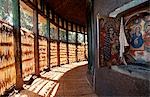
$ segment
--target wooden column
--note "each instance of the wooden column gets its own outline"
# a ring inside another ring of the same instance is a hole
[[[16,88],[17,90],[21,90],[23,85],[22,70],[22,56],[21,43],[21,39],[20,24],[20,5],[19,1],[21,0],[12,0],[13,6],[13,27],[14,33],[13,31],[14,37],[14,53],[15,61],[16,75]]]
[[[34,35],[35,39],[34,37],[34,54],[35,58],[34,56],[35,60],[35,75],[39,76],[40,74],[40,72],[39,67],[40,69],[39,64],[39,43],[38,38],[39,34],[38,29],[38,5],[37,7],[38,3],[37,5],[37,0],[34,0],[34,4],[36,7],[33,11],[33,29],[35,37]]]
[[[60,65],[60,40],[59,36],[60,38],[59,31],[59,26],[58,29],[58,34],[57,47],[57,63],[59,67]],[[57,22],[58,20],[58,25],[59,23],[59,16]]]
[[[66,22],[66,32],[67,44],[66,43],[67,47],[67,64],[69,64],[69,49],[68,42],[69,44],[68,35],[68,22]]]
[[[41,9],[44,13],[44,0],[40,0],[40,3]]]
[[[77,25],[76,26],[76,44],[75,42],[76,46],[76,62],[80,61],[78,59],[78,36]]]
[[[85,35],[86,35],[85,32],[85,27],[83,28],[84,32],[84,55],[86,61],[86,46]]]
[[[47,34],[48,32],[47,41],[47,62],[48,70],[50,70],[50,54],[51,56],[50,51],[50,18],[49,13],[50,15],[49,11],[48,2],[47,0],[46,10],[47,14]]]

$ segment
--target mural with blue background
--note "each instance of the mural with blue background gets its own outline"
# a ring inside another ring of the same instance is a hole
[[[145,12],[141,13],[132,17],[131,17],[126,26],[126,30],[127,30],[126,32],[128,40],[128,42],[130,45],[129,53],[136,61],[136,63],[142,63],[150,65],[150,16],[148,12]]]

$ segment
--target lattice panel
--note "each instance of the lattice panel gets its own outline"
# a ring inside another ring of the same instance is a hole
[[[27,31],[29,32],[22,30],[21,31],[22,35],[21,36],[21,41],[22,55],[22,63],[23,77],[27,76],[31,74],[35,73],[35,69],[34,56],[34,36],[31,32]]]
[[[67,47],[66,43],[60,43],[60,64],[66,64],[67,62]]]
[[[84,49],[85,51],[84,46],[85,45],[78,45],[78,50],[77,48],[78,53],[77,51],[78,57],[78,61],[83,61],[85,59],[84,54]]]
[[[50,55],[51,61],[50,59],[51,67],[54,66],[58,65],[57,64],[57,42],[51,42],[50,45],[50,50],[51,48],[50,52],[51,56]]]
[[[39,42],[39,61],[40,71],[43,71],[43,69],[47,68],[47,42],[46,38],[42,37],[40,37]]]
[[[12,26],[9,25],[1,21],[0,22],[0,95],[3,95],[6,90],[13,86],[16,82],[16,72],[15,65],[14,50],[13,30]]]
[[[86,58],[88,58],[88,45],[86,45]]]
[[[69,62],[72,63],[76,61],[76,52],[75,54],[76,50],[76,45],[74,44],[68,44],[69,48]]]

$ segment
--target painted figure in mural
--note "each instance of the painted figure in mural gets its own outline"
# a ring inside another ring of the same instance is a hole
[[[111,56],[111,52],[110,43],[111,40],[110,35],[113,31],[112,32],[110,28],[106,33],[106,35],[104,41],[104,50],[103,48],[104,52],[104,59],[105,61],[109,61]]]
[[[146,16],[145,15],[145,20],[144,29],[145,33],[144,34],[144,44],[145,56],[145,60],[148,62],[150,62],[150,15]]]
[[[119,50],[118,46],[119,48],[119,41],[118,37],[117,32],[116,33],[113,27],[111,27],[107,29],[109,30],[106,32],[106,34],[104,46],[104,60],[108,62],[107,63],[109,66],[113,64],[117,64],[119,60],[118,58],[120,57],[118,57],[119,53],[118,50],[119,52],[118,48]]]
[[[144,38],[144,43],[145,41],[144,45],[145,51],[146,49],[149,53],[150,51],[150,16],[146,16],[145,19],[146,17],[145,21],[144,30],[145,31]]]
[[[111,27],[110,30],[114,31],[112,32],[111,33],[110,39],[111,37],[111,43],[110,41],[111,45],[111,63],[113,64],[117,64],[117,63],[119,59],[118,60],[119,56],[118,58],[119,52],[119,37],[117,32],[115,32]]]
[[[143,37],[142,39],[141,27],[140,26],[136,26],[134,31],[131,36],[131,44],[133,48],[138,48],[142,47],[142,46],[144,42]]]
[[[102,17],[99,21],[100,27],[100,61],[101,65],[104,65],[104,53],[103,55],[104,51],[103,53],[104,49],[104,41],[106,34],[105,28],[104,25],[105,27],[105,22],[103,18]]]

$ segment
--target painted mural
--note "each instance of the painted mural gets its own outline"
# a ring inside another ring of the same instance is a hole
[[[106,66],[104,65],[110,66],[114,64],[115,65],[119,63],[119,24],[118,26],[119,22],[117,22],[117,19],[109,18],[100,18],[99,22],[100,30],[100,66]]]
[[[132,57],[136,60],[136,63],[150,64],[150,16],[149,14],[145,12],[146,13],[142,13],[135,16],[131,17],[126,26],[126,32],[128,40],[128,42],[130,45],[130,47],[129,52]]]

